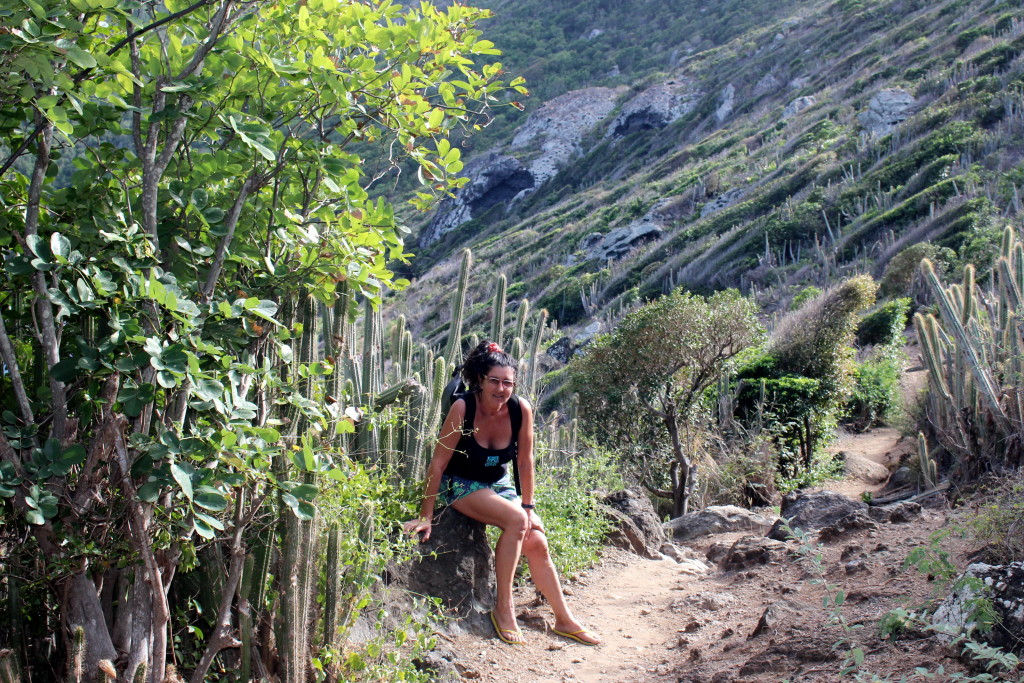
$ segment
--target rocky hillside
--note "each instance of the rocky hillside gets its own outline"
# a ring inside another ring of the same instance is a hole
[[[542,13],[537,2],[497,2],[487,36],[506,52],[502,62],[528,77],[534,94],[523,115],[511,107],[465,151],[470,184],[431,215],[410,218],[419,231],[412,288],[393,300],[392,311],[405,313],[411,326],[433,343],[444,343],[455,251],[467,246],[474,250],[478,286],[468,329],[480,329],[490,313],[483,301],[493,293],[484,277],[506,273],[510,300],[526,296],[566,327],[611,323],[634,303],[680,285],[699,291],[738,286],[770,308],[785,306],[800,287],[825,284],[843,273],[868,271],[880,278],[895,256],[912,244],[929,241],[938,260],[952,269],[969,260],[984,269],[997,245],[998,230],[1020,210],[1021,154],[1024,125],[1024,12],[1016,2],[949,0],[838,0],[834,2],[719,3],[593,2],[560,11]],[[894,276],[895,290],[907,285]]]

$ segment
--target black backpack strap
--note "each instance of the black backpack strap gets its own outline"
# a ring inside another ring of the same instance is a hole
[[[474,430],[476,403],[475,396],[472,392],[468,392],[460,396],[464,401],[466,406],[465,413],[462,425],[462,431],[463,435],[471,435]]]
[[[517,495],[521,497],[521,489],[518,462],[518,438],[522,423],[522,408],[518,396],[513,394],[507,403],[511,420],[512,432],[512,442],[515,446],[513,460],[512,458],[514,484]]]

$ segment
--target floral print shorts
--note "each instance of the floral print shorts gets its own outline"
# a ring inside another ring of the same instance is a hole
[[[439,500],[443,505],[450,505],[457,500],[478,490],[488,488],[494,490],[499,496],[513,502],[519,499],[510,478],[510,474],[503,477],[494,483],[488,483],[447,475],[442,476],[440,487],[438,494]]]

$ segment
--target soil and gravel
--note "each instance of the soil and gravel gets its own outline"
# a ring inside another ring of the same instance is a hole
[[[927,544],[931,534],[951,522],[951,512],[936,502],[910,523],[882,523],[875,529],[854,532],[822,546],[822,564],[828,582],[837,585],[847,595],[843,613],[852,630],[848,634],[830,621],[830,612],[823,607],[824,588],[805,564],[786,554],[775,555],[769,563],[727,573],[709,562],[705,574],[670,559],[652,560],[610,549],[600,563],[568,585],[566,591],[577,616],[605,640],[601,647],[587,647],[550,633],[551,611],[537,603],[533,589],[523,588],[518,596],[519,620],[527,640],[526,646],[509,647],[493,637],[460,636],[443,645],[456,654],[457,667],[464,680],[528,683],[581,681],[594,682],[751,683],[789,681],[838,681],[847,649],[835,645],[846,636],[867,653],[863,668],[892,681],[920,666],[934,671],[941,663],[947,672],[963,669],[952,653],[933,638],[917,635],[890,641],[878,637],[878,619],[894,608],[918,606],[936,595],[937,583],[913,570],[902,570],[909,550]],[[876,470],[858,460],[890,467],[914,444],[893,430],[875,430],[866,434],[844,435],[835,445],[853,462],[845,480],[826,486],[853,498],[882,487]],[[717,534],[688,545],[701,557],[714,544],[731,544],[744,534]],[[947,545],[961,566],[968,548]]]

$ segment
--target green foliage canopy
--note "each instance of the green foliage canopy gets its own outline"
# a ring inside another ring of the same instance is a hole
[[[728,361],[744,349],[758,342],[763,333],[754,303],[734,290],[718,292],[706,298],[681,290],[676,290],[626,317],[613,333],[599,337],[587,349],[585,354],[570,366],[571,387],[580,395],[580,412],[585,428],[614,444],[636,446],[652,433],[651,425],[658,425],[661,439],[668,438],[673,461],[669,465],[672,481],[672,495],[677,513],[681,515],[693,486],[693,455],[684,444],[680,433],[708,387],[717,381]],[[655,444],[643,444],[646,450],[656,450]]]

